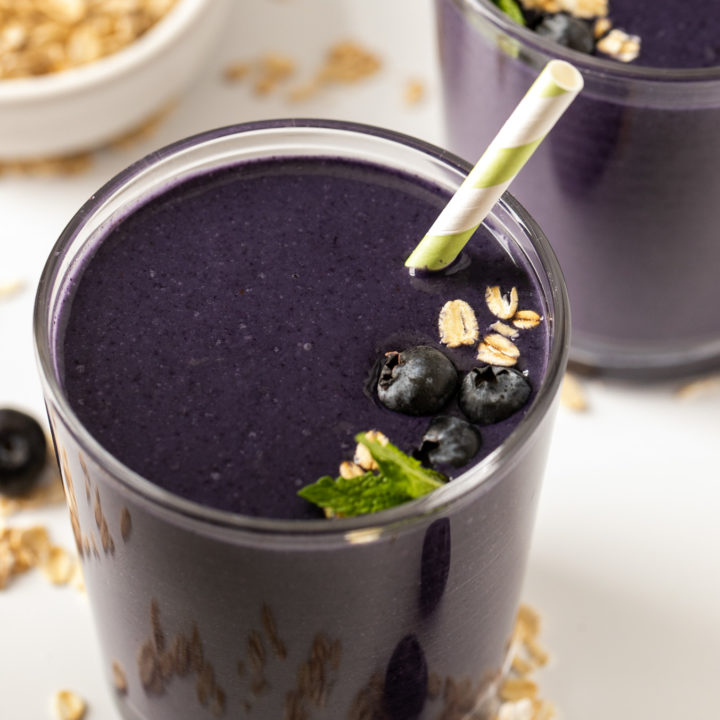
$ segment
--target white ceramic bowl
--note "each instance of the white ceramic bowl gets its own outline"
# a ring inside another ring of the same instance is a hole
[[[83,66],[52,74],[27,78],[0,80],[0,160],[25,159],[74,153],[94,148],[131,130],[179,96],[211,49],[212,42],[222,27],[223,19],[231,0],[178,0],[176,5],[144,35],[120,51]]]

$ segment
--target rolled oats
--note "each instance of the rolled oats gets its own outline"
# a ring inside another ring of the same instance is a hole
[[[532,310],[518,310],[512,318],[512,323],[516,328],[524,330],[527,329],[531,329],[537,326],[541,322],[542,318],[538,313]]]
[[[511,326],[499,320],[491,324],[489,328],[496,332],[510,339],[516,339],[519,335],[518,329],[514,328]]]
[[[462,345],[474,345],[479,337],[479,327],[475,313],[470,305],[465,300],[457,299],[446,302],[441,309],[438,321],[438,325],[441,342],[449,347],[458,347]]]
[[[562,405],[571,410],[578,412],[585,412],[588,408],[588,403],[586,394],[582,385],[577,377],[571,373],[566,373],[561,384],[560,395],[560,401]]]
[[[60,690],[53,696],[53,706],[56,717],[60,720],[82,720],[85,716],[87,707],[85,701],[77,694],[69,690]]]
[[[0,4],[0,79],[27,77],[55,73],[90,63],[116,52],[129,45],[143,35],[169,12],[176,0],[19,0]]]
[[[510,320],[515,314],[518,307],[518,295],[517,290],[514,286],[508,295],[503,295],[499,286],[492,286],[486,288],[485,299],[488,307],[494,316],[502,320]]]
[[[497,333],[492,333],[484,336],[478,347],[477,355],[477,359],[487,364],[508,367],[514,366],[519,358],[519,350],[515,344],[508,338]]]
[[[640,36],[630,35],[622,30],[615,28],[609,31],[605,36],[599,39],[596,46],[599,51],[621,62],[630,62],[638,57],[640,50]]]

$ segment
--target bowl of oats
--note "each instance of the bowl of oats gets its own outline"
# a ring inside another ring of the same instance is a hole
[[[26,160],[62,156],[96,148],[135,129],[178,98],[199,67],[222,26],[223,14],[230,4],[224,0],[29,0],[0,4],[0,160]]]

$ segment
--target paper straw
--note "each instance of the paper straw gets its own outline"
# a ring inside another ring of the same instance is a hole
[[[489,146],[405,263],[407,267],[415,269],[438,270],[448,266],[456,258],[475,231],[547,134],[569,106],[583,87],[582,74],[572,65],[564,61],[551,60],[542,71]]]

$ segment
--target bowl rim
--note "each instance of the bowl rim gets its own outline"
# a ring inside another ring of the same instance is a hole
[[[21,102],[32,102],[71,94],[106,83],[110,83],[125,75],[141,68],[154,59],[192,28],[205,7],[217,0],[176,0],[175,4],[152,26],[138,38],[115,52],[88,63],[62,71],[35,76],[0,79],[0,106]]]

